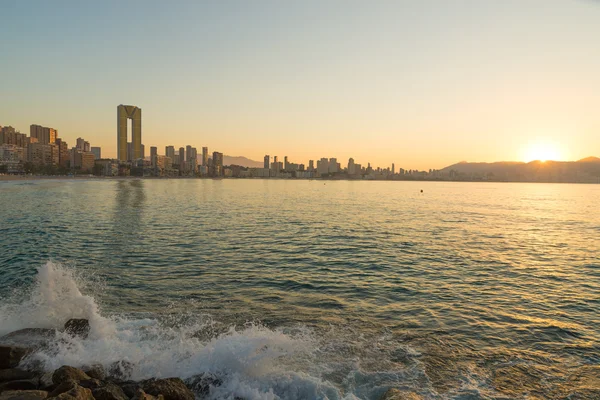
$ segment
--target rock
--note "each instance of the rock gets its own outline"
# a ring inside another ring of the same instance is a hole
[[[12,332],[0,338],[0,342],[4,345],[8,345],[35,348],[47,347],[49,343],[55,339],[57,331],[55,329],[41,328],[27,328]]]
[[[16,368],[11,368],[9,369],[4,369],[0,370],[0,382],[14,381],[15,380],[30,379],[34,377],[35,373],[33,372]]]
[[[223,383],[221,379],[211,374],[207,373],[202,373],[194,376],[185,380],[185,384],[191,391],[197,395],[201,396],[205,396],[209,394],[211,385],[214,387],[219,386]]]
[[[90,389],[84,388],[76,384],[71,390],[62,393],[52,397],[48,397],[48,399],[69,400],[95,400]]]
[[[31,352],[31,349],[23,347],[11,346],[0,346],[0,369],[15,368],[25,356]]]
[[[64,327],[64,331],[72,336],[79,337],[83,339],[87,339],[90,329],[89,321],[86,319],[70,319],[65,323]]]
[[[0,400],[40,400],[44,399],[48,396],[48,392],[44,391],[36,390],[19,390],[15,391],[5,391],[0,394]]]
[[[142,389],[138,389],[131,398],[131,400],[164,400],[164,396],[161,395],[155,396],[145,393]]]
[[[136,395],[137,391],[141,390],[141,385],[139,382],[129,381],[125,381],[127,382],[123,382],[119,383],[119,385],[127,397],[130,398],[134,397]]]
[[[168,378],[166,379],[153,379],[142,382],[142,388],[146,393],[154,396],[163,395],[165,400],[195,400],[195,396],[180,378]]]
[[[89,376],[79,369],[68,366],[65,365],[54,371],[52,376],[52,380],[54,384],[59,384],[65,381],[71,380],[74,381],[78,381],[91,379]]]
[[[35,377],[31,379],[25,379],[5,382],[0,384],[0,392],[11,390],[37,390],[39,387],[39,381]]]
[[[130,361],[122,360],[113,363],[109,366],[108,375],[113,378],[120,380],[125,380],[130,378],[133,370],[133,365]]]
[[[129,400],[129,398],[123,391],[120,387],[112,383],[107,383],[107,384],[98,388],[92,390],[92,394],[96,400]]]
[[[48,397],[55,397],[61,394],[69,391],[74,389],[77,386],[77,382],[70,380],[68,380],[63,382],[56,386],[53,390],[49,392]]]
[[[93,390],[102,386],[104,386],[103,382],[97,379],[92,378],[92,379],[87,380],[83,380],[78,382],[79,386]]]
[[[53,372],[45,372],[38,376],[39,382],[39,389],[49,391],[54,388],[54,384],[52,380],[52,378]]]
[[[421,396],[413,392],[402,391],[398,389],[392,388],[384,393],[380,399],[381,400],[422,400]]]
[[[106,377],[106,372],[104,368],[101,364],[94,364],[94,365],[82,367],[81,370],[86,373],[86,374],[92,378],[100,380],[104,380]]]

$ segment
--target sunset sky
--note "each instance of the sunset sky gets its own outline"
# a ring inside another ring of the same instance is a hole
[[[261,161],[264,154],[288,156],[293,163],[333,156],[344,163],[352,156],[358,163],[421,169],[440,168],[458,161],[492,161],[549,158],[573,160],[600,153],[600,0],[572,0],[254,1],[49,1],[1,0],[0,125],[11,125],[28,134],[30,123],[53,127],[73,146],[80,135],[102,149],[104,158],[116,156],[116,108],[120,103],[142,107],[143,141],[147,154],[153,144],[164,154],[164,145],[203,147]]]

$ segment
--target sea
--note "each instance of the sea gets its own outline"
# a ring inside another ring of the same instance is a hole
[[[61,338],[54,347],[39,350],[29,358],[49,371],[63,365],[132,363],[131,378],[214,376],[219,380],[207,395],[209,399],[378,399],[390,387],[428,399],[600,399],[600,185],[505,183],[287,180],[131,179],[36,179],[0,182],[0,336],[25,327],[61,328],[69,318],[88,318],[92,327],[88,339]]]

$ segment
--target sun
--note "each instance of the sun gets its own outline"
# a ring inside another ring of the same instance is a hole
[[[538,160],[542,162],[551,161],[556,161],[561,159],[561,153],[558,146],[557,147],[554,143],[546,142],[531,143],[526,149],[524,153],[524,161],[529,162]]]

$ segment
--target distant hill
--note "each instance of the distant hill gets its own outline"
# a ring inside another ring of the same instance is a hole
[[[223,155],[223,165],[237,165],[250,168],[261,168],[264,166],[263,162],[249,159],[243,156],[233,156]]]
[[[438,172],[449,176],[453,179],[462,180],[483,180],[506,181],[543,182],[565,182],[600,183],[600,158],[594,157],[588,157],[581,160],[568,162],[556,161],[533,161],[528,163],[520,162],[505,162],[483,163],[460,162],[447,167]]]

